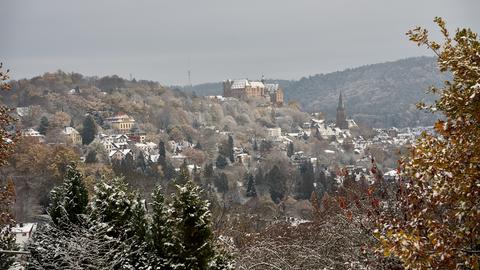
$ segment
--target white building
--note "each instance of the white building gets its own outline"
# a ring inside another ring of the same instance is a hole
[[[37,131],[32,128],[27,129],[22,131],[22,136],[26,137],[30,137],[34,138],[39,142],[44,142],[45,138],[45,136],[41,134]]]
[[[277,127],[278,128],[267,128],[267,136],[271,137],[272,138],[277,138],[281,136],[281,128]]]

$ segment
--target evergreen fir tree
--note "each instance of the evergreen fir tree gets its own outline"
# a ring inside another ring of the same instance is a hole
[[[161,186],[157,185],[153,192],[152,197],[152,215],[150,228],[151,236],[150,242],[154,249],[154,251],[157,256],[165,259],[173,257],[174,246],[174,238],[173,240],[175,225],[171,216],[169,208],[165,200]]]
[[[177,258],[176,256],[177,263],[183,264],[185,269],[208,269],[210,265],[214,263],[216,255],[215,248],[213,242],[213,232],[211,228],[211,214],[208,208],[208,202],[201,199],[199,188],[193,182],[189,181],[182,187],[178,186],[178,191],[173,203],[174,208],[173,213],[175,220],[177,232],[176,233],[177,237],[182,243],[178,248]]]
[[[308,199],[312,196],[311,195],[314,190],[314,173],[313,166],[311,162],[307,161],[307,162],[302,163],[300,167],[300,171],[301,177],[298,189],[298,195],[299,199]]]
[[[265,180],[265,176],[263,172],[262,168],[258,168],[255,174],[254,180],[256,188],[257,194],[261,194],[261,195],[265,194],[268,190],[268,188],[267,184]]]
[[[176,172],[174,167],[173,166],[170,162],[167,162],[164,171],[164,175],[166,179],[171,180],[177,177],[177,172]]]
[[[213,168],[213,164],[211,163],[207,163],[205,166],[204,174],[205,178],[210,178],[212,177],[214,172]]]
[[[132,231],[132,233],[135,237],[134,241],[138,244],[142,243],[147,240],[148,228],[148,223],[146,217],[146,209],[145,200],[141,199],[140,194],[134,194],[135,199],[134,199],[132,207],[132,213],[129,226]]]
[[[176,179],[176,182],[181,185],[183,185],[189,181],[190,179],[190,175],[186,161],[185,159],[184,161],[180,168],[179,174]]]
[[[194,148],[194,149],[201,150],[202,150],[202,146],[201,146],[200,142],[197,142],[197,143]]]
[[[15,236],[11,230],[11,226],[9,225],[3,225],[1,226],[0,227],[0,249],[3,250],[18,250],[18,247],[15,242]],[[8,269],[12,265],[15,260],[15,256],[11,254],[1,253],[0,254],[0,269]]]
[[[226,158],[222,155],[219,155],[217,158],[216,163],[216,167],[220,169],[224,169],[228,164],[228,162]]]
[[[136,162],[136,168],[142,172],[144,175],[147,169],[147,164],[146,162],[144,153],[141,151],[140,151],[137,157]]]
[[[90,218],[94,227],[103,224],[107,224],[108,228],[108,235],[112,237],[120,237],[120,236],[128,238],[133,234],[132,229],[128,227],[133,211],[132,206],[135,196],[128,189],[127,185],[122,178],[115,178],[111,180],[102,179],[94,188],[94,193],[90,207]]]
[[[88,191],[83,180],[82,174],[77,170],[75,165],[69,165],[66,172],[64,184],[65,188],[65,209],[68,215],[69,220],[74,223],[79,223],[78,215],[84,214],[86,211],[88,203]]]
[[[230,135],[229,134],[228,141],[228,156],[231,163],[233,163],[235,161],[234,158],[234,141],[232,136]]]
[[[134,170],[135,166],[133,158],[133,156],[131,153],[127,153],[124,158],[121,162],[121,168],[123,175],[127,176],[132,174]]]
[[[50,194],[51,202],[47,211],[51,217],[53,222],[58,225],[64,225],[70,222],[76,224],[80,223],[79,215],[87,213],[86,212],[88,201],[88,191],[83,181],[83,177],[80,172],[76,168],[76,166],[72,164],[67,166],[67,168],[63,184],[53,189]]]
[[[65,190],[63,185],[54,187],[49,194],[49,200],[50,202],[47,208],[47,213],[51,218],[54,224],[59,225],[68,224],[68,215],[65,209]]]
[[[216,188],[217,188],[218,192],[225,193],[227,192],[229,188],[228,183],[228,178],[226,174],[225,173],[221,173],[215,177],[215,179],[214,183]]]
[[[96,150],[92,149],[93,150],[90,150],[87,154],[85,158],[85,163],[89,164],[94,163],[95,163],[99,160],[97,160],[97,155]]]
[[[246,176],[247,181],[247,185],[246,196],[249,197],[257,197],[257,193],[256,190],[254,177],[252,174],[248,173]]]
[[[258,168],[258,169],[255,176],[255,182],[257,185],[261,185],[265,184],[265,181],[263,172],[262,168]]]
[[[83,144],[86,145],[90,144],[94,139],[97,132],[97,129],[95,121],[91,115],[87,115],[83,123],[83,128],[81,133],[82,139]]]
[[[294,154],[294,147],[293,142],[290,142],[288,145],[287,152],[287,156],[290,157]]]
[[[38,132],[43,135],[46,135],[46,133],[49,127],[49,122],[47,117],[43,116],[40,121],[40,124],[38,128]]]
[[[196,165],[195,164],[192,172],[194,184],[195,182],[197,185],[201,185],[202,184],[201,181],[201,175]]]
[[[255,138],[253,145],[253,151],[258,151],[258,146],[257,141]]]
[[[159,144],[159,148],[158,153],[160,157],[166,158],[166,154],[165,143],[162,141],[160,141]]]
[[[287,179],[286,178],[282,173],[280,169],[277,165],[274,165],[273,167],[265,177],[265,180],[268,186],[271,198],[276,203],[280,202],[284,197],[286,190],[286,183]]]
[[[117,159],[112,159],[111,162],[112,169],[115,174],[118,175],[122,174],[122,161]]]

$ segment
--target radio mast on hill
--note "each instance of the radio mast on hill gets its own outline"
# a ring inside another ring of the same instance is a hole
[[[186,88],[189,88],[190,92],[193,93],[193,87],[191,79],[191,60],[189,55],[188,60],[188,68],[187,72],[188,84]]]

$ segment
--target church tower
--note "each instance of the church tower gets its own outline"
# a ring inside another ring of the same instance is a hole
[[[346,120],[346,114],[345,109],[342,98],[342,93],[340,92],[338,105],[337,108],[336,122],[336,126],[341,129],[348,129],[348,124]]]

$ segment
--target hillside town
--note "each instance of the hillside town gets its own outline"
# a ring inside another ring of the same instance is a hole
[[[159,270],[388,270],[431,269],[480,270],[480,39],[476,32],[480,2],[469,0],[441,4],[431,0],[394,2],[256,1],[88,1],[6,1],[0,3],[2,47],[0,58],[0,270]]]

